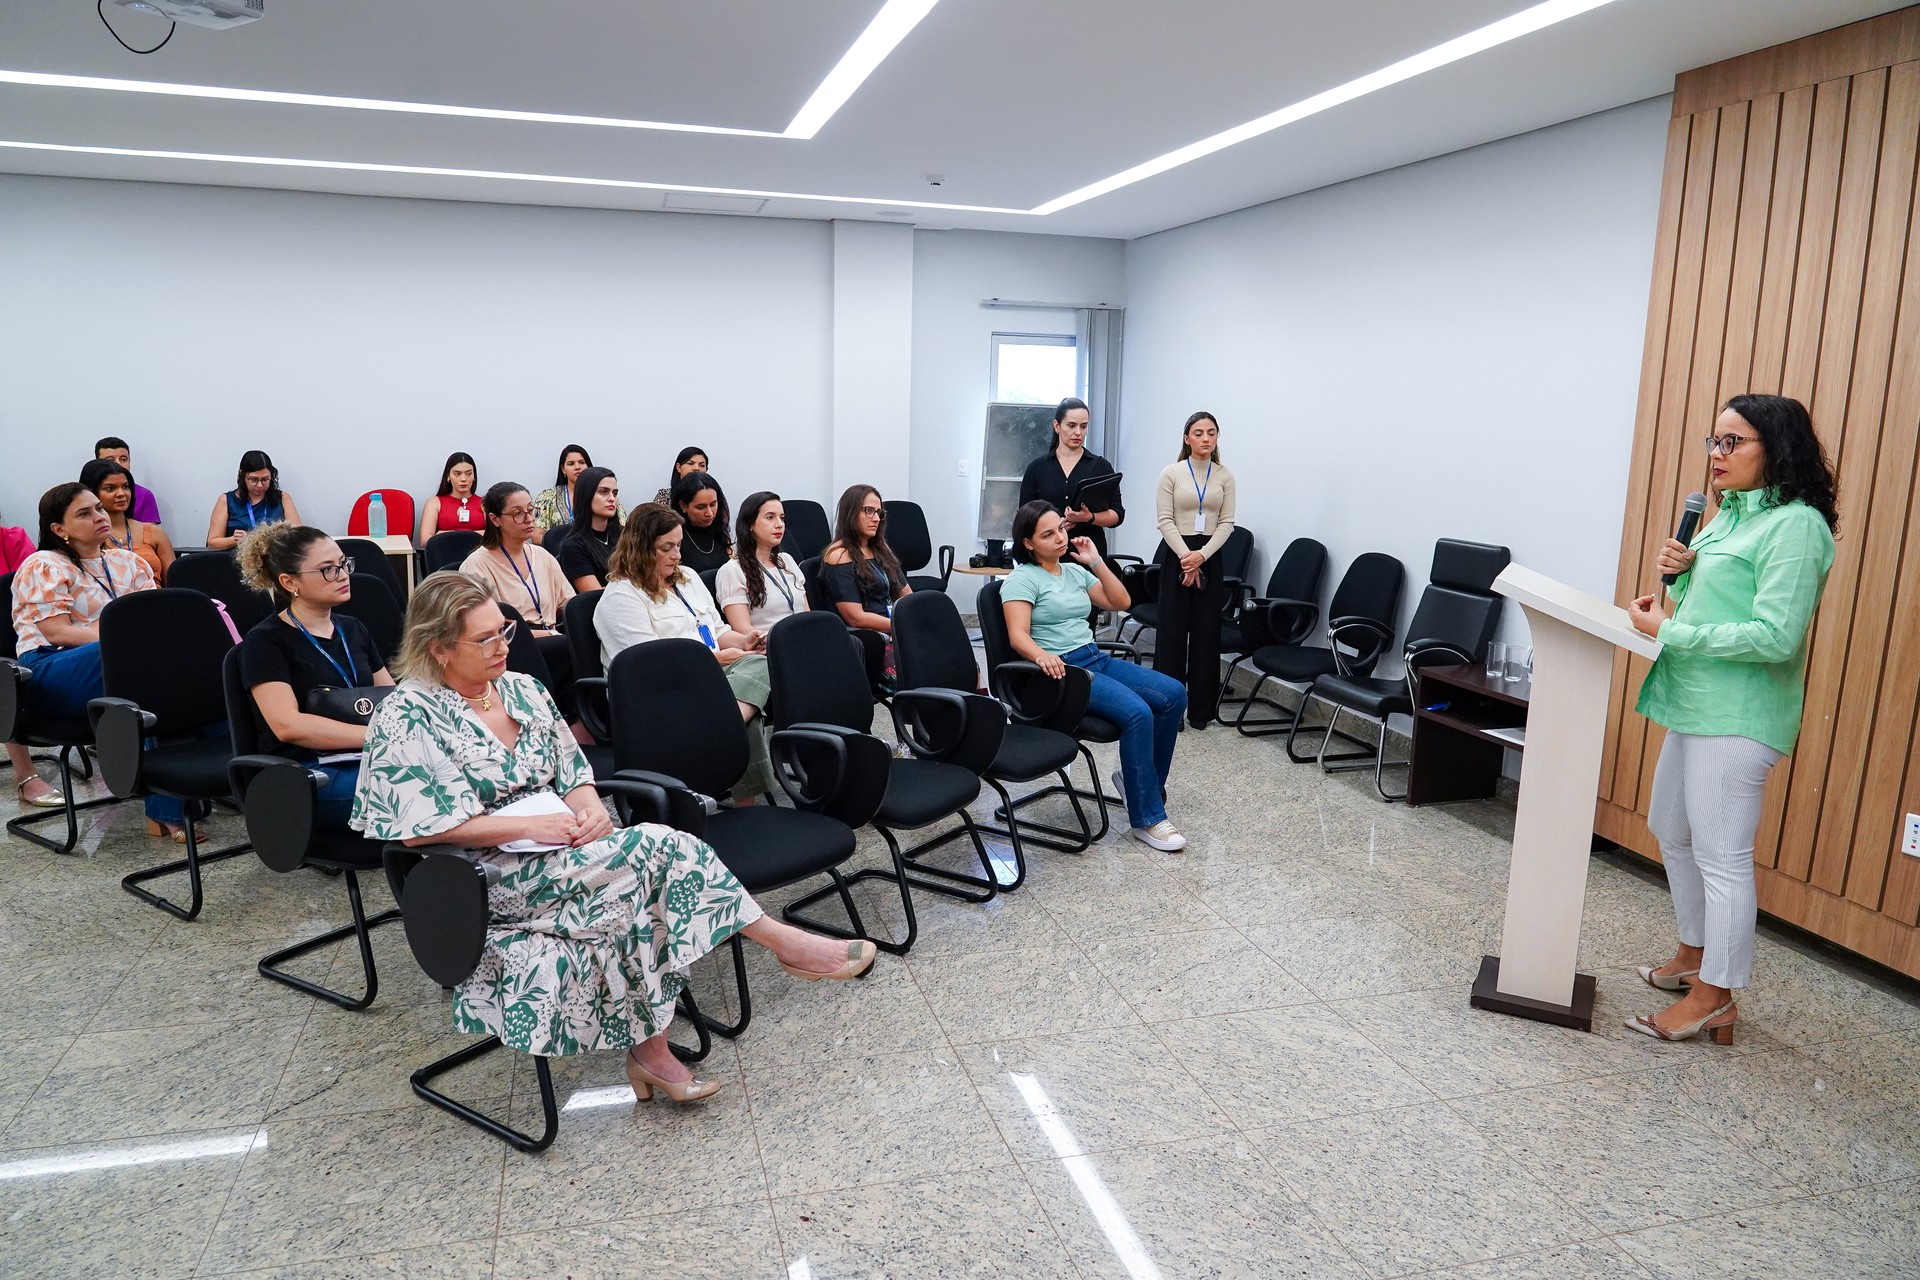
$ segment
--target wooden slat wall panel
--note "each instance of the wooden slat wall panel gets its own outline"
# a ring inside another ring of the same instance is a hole
[[[1920,6],[1682,76],[1676,85],[1618,583],[1622,599],[1652,585],[1651,559],[1687,492],[1705,482],[1700,443],[1719,404],[1740,391],[1777,392],[1805,400],[1840,475],[1841,541],[1811,638],[1806,709],[1796,755],[1773,772],[1755,852],[1762,909],[1920,978],[1920,861],[1897,853],[1902,813],[1920,810],[1920,625],[1901,625],[1898,601],[1920,600],[1920,290]],[[1595,830],[1657,858],[1644,818],[1661,733],[1631,712],[1646,664],[1618,660]]]

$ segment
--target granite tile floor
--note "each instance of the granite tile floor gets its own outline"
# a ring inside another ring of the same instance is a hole
[[[142,835],[136,805],[97,810],[74,857],[0,840],[9,885],[0,908],[0,1276],[507,1277],[1283,1277],[1616,1280],[1632,1277],[1920,1277],[1920,997],[1768,932],[1736,1046],[1655,1044],[1619,1024],[1662,1003],[1631,972],[1671,930],[1659,877],[1609,856],[1591,862],[1584,960],[1600,974],[1601,1024],[1586,1035],[1469,1010],[1466,990],[1482,951],[1497,948],[1511,801],[1414,810],[1377,801],[1364,780],[1286,763],[1275,739],[1248,741],[1218,727],[1182,736],[1169,801],[1190,850],[1160,855],[1116,831],[1083,856],[1031,850],[1028,886],[984,907],[918,896],[919,944],[857,984],[797,984],[749,947],[753,1026],[700,1067],[726,1087],[705,1107],[634,1106],[614,1054],[555,1063],[563,1125],[548,1153],[524,1156],[412,1098],[406,1073],[455,1047],[443,993],[416,969],[397,928],[377,934],[381,994],[369,1012],[347,1013],[269,984],[253,972],[259,955],[345,918],[340,882],[239,860],[209,868],[203,919],[171,921],[120,891],[120,875],[173,854]],[[450,1077],[449,1091],[532,1124],[538,1101],[529,1064],[497,1054]],[[724,952],[695,966],[696,992],[719,1017],[738,1013]],[[896,935],[905,919],[893,891],[870,881],[856,891],[869,925]],[[306,958],[306,972],[352,984],[358,958],[346,950]],[[368,883],[369,909],[388,905],[384,884]]]

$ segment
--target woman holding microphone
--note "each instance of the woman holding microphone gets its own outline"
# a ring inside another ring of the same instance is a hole
[[[1158,531],[1175,558],[1164,567],[1159,590],[1160,614],[1155,642],[1154,669],[1187,684],[1189,724],[1200,730],[1215,719],[1219,695],[1220,623],[1226,588],[1218,567],[1208,563],[1226,543],[1234,528],[1235,494],[1233,474],[1219,461],[1217,419],[1203,410],[1187,418],[1179,458],[1159,475],[1157,486],[1156,509]]]
[[[1677,607],[1669,619],[1654,594],[1636,598],[1628,608],[1633,626],[1664,645],[1638,696],[1638,712],[1668,729],[1654,778],[1648,821],[1666,864],[1680,944],[1670,960],[1639,972],[1655,988],[1687,993],[1663,1012],[1627,1022],[1634,1031],[1665,1040],[1689,1039],[1705,1029],[1718,1044],[1730,1044],[1737,1014],[1734,992],[1750,983],[1757,909],[1752,856],[1766,775],[1792,750],[1801,720],[1808,632],[1834,557],[1835,480],[1804,406],[1793,398],[1743,394],[1727,402],[1706,442],[1719,511],[1688,547],[1669,539],[1656,557],[1656,570],[1679,575],[1667,590]]]

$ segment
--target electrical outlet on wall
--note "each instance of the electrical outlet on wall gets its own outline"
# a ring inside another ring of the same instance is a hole
[[[959,477],[964,478],[968,476],[969,472],[969,462],[965,459],[959,459],[957,467],[957,473]]]
[[[1904,833],[1901,848],[1902,852],[1911,856],[1920,857],[1920,814],[1908,813],[1905,817]]]

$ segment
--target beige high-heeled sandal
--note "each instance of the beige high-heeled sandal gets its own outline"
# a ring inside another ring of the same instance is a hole
[[[630,1050],[625,1058],[626,1073],[638,1101],[650,1101],[655,1088],[661,1089],[671,1100],[684,1105],[704,1101],[720,1090],[722,1082],[708,1081],[695,1077],[683,1082],[670,1082],[654,1075],[641,1066]]]
[[[1640,1015],[1624,1024],[1636,1032],[1665,1041],[1674,1042],[1690,1039],[1706,1029],[1715,1044],[1729,1046],[1733,1043],[1733,1027],[1738,1015],[1735,1004],[1730,1001],[1699,1020],[1671,1030],[1663,1029],[1651,1017]]]
[[[1693,969],[1671,974],[1661,974],[1657,972],[1659,966],[1638,966],[1637,971],[1644,981],[1650,986],[1663,991],[1683,991],[1692,987],[1685,979],[1696,976],[1701,972],[1697,967]]]

